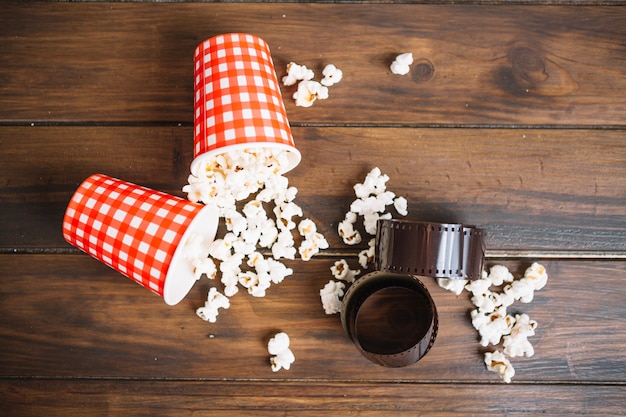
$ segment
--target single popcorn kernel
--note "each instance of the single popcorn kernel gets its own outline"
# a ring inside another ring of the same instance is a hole
[[[404,53],[397,56],[390,66],[390,69],[393,74],[404,75],[408,74],[410,70],[410,66],[413,62],[413,57],[412,53],[408,52],[409,53]]]
[[[284,332],[280,332],[273,337],[268,343],[268,354],[273,355],[270,359],[271,368],[274,373],[282,369],[289,370],[291,365],[295,360],[295,356],[289,347],[290,345],[290,340],[288,335]]]
[[[489,371],[495,372],[502,378],[505,383],[510,383],[512,378],[515,374],[515,371],[509,360],[499,351],[497,350],[493,352],[486,352],[484,356],[484,361]]]
[[[321,80],[321,84],[328,87],[338,83],[343,78],[343,72],[334,65],[333,64],[329,64],[323,69],[322,73],[325,77]]]

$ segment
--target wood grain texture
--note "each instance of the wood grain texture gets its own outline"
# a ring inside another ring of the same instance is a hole
[[[619,416],[626,415],[626,217],[626,1],[502,0],[419,1],[263,2],[237,0],[229,2],[0,2],[0,402],[3,416],[232,416],[300,415],[305,416]],[[192,57],[195,46],[212,35],[235,31],[250,32],[268,40],[279,78],[291,60],[320,71],[329,62],[344,70],[344,80],[330,89],[330,98],[305,109],[293,105],[293,87],[281,87],[302,163],[287,176],[300,191],[296,201],[330,241],[331,248],[310,262],[288,261],[295,273],[259,299],[240,292],[212,325],[195,316],[213,282],[203,278],[179,305],[169,308],[160,298],[62,241],[61,219],[70,196],[85,177],[100,172],[181,196],[192,157]],[[399,369],[382,368],[361,357],[345,335],[338,317],[323,314],[318,291],[331,277],[329,267],[342,256],[352,261],[360,247],[346,247],[337,237],[336,228],[353,198],[353,187],[374,165],[390,176],[389,189],[408,198],[411,219],[475,223],[488,229],[488,265],[505,263],[518,277],[534,259],[545,263],[551,279],[530,304],[515,304],[509,311],[527,313],[540,324],[531,340],[537,353],[531,358],[512,358],[517,374],[509,386],[486,370],[478,337],[468,318],[472,306],[467,293],[457,297],[425,279],[439,313],[439,333],[433,349],[416,365]],[[289,371],[271,372],[266,342],[279,330],[289,333],[297,360]],[[388,66],[397,54],[412,51],[416,60],[408,76],[392,76]]]
[[[309,262],[289,262],[296,272],[283,283],[272,287],[265,298],[254,298],[241,291],[231,299],[231,309],[221,311],[216,324],[204,322],[195,316],[195,309],[202,305],[212,281],[204,279],[196,285],[188,297],[175,307],[167,307],[160,298],[84,254],[80,255],[0,255],[0,274],[3,284],[0,288],[1,342],[0,377],[48,377],[239,380],[384,381],[431,383],[446,382],[497,383],[499,378],[485,369],[476,331],[471,326],[468,313],[472,308],[468,294],[457,296],[439,288],[433,280],[423,279],[439,310],[439,333],[433,349],[414,367],[387,369],[371,363],[359,355],[343,331],[338,315],[327,316],[321,307],[319,291],[331,277],[332,259],[315,259]],[[513,358],[516,369],[515,383],[622,383],[626,369],[626,307],[623,302],[626,292],[622,284],[626,276],[626,262],[565,262],[551,261],[544,263],[550,275],[549,283],[530,304],[515,303],[508,311],[526,313],[539,323],[536,335],[531,339],[537,353],[531,358]],[[290,371],[273,373],[270,368],[266,342],[278,331],[286,331],[297,359]],[[531,261],[507,263],[516,274],[521,274]]]
[[[324,413],[330,413],[334,416],[359,416],[372,417],[384,415],[405,416],[520,416],[536,415],[549,416],[569,415],[603,417],[623,415],[624,405],[624,388],[619,386],[600,386],[582,387],[578,385],[552,386],[529,385],[522,389],[518,386],[461,384],[402,384],[340,383],[290,382],[278,381],[268,384],[233,381],[187,381],[181,390],[181,383],[176,381],[138,381],[42,380],[28,381],[0,381],[0,395],[5,411],[14,416],[44,415],[69,417],[84,416],[85,409],[90,410],[90,415],[177,416],[296,416],[317,417]]]
[[[3,2],[0,22],[0,121],[5,122],[192,122],[192,58],[194,48],[205,38],[221,33],[242,31],[256,34],[269,42],[278,74],[282,76],[289,61],[305,64],[319,72],[325,64],[332,63],[344,70],[344,80],[330,91],[331,98],[310,109],[298,108],[288,99],[287,108],[291,123],[438,125],[587,125],[624,126],[626,111],[623,98],[626,94],[625,60],[626,9],[619,7],[552,7],[547,14],[544,6],[515,6],[491,8],[479,5],[362,4],[127,4],[61,3],[25,4]],[[410,76],[393,76],[388,67],[398,53],[412,51],[416,61]],[[294,91],[285,87],[284,96],[289,97]]]
[[[410,217],[419,220],[475,223],[488,230],[488,248],[494,250],[531,249],[624,251],[626,239],[626,137],[624,131],[578,130],[491,129],[317,128],[293,128],[296,144],[303,156],[301,164],[286,176],[300,190],[296,201],[303,207],[305,217],[313,218],[331,243],[332,250],[345,250],[346,246],[337,238],[336,227],[354,198],[352,186],[363,180],[367,172],[377,165],[390,176],[389,189],[409,200]],[[67,248],[60,231],[63,214],[68,201],[80,182],[93,173],[99,172],[181,196],[192,157],[192,129],[187,127],[5,127],[0,127],[0,144],[4,155],[0,170],[0,216],[7,221],[0,223],[0,247],[9,250],[17,248]]]

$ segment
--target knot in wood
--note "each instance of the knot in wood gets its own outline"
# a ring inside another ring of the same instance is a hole
[[[434,76],[435,70],[434,66],[432,62],[426,59],[421,59],[414,62],[412,72],[412,76],[415,81],[422,82],[430,80]]]
[[[513,76],[518,84],[525,85],[531,85],[545,81],[549,77],[545,69],[545,63],[540,53],[532,48],[525,46],[518,46],[511,50],[509,54],[509,59],[511,64]]]

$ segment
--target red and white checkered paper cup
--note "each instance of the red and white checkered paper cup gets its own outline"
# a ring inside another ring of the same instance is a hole
[[[191,165],[191,172],[196,175],[203,161],[232,150],[262,147],[288,151],[288,166],[281,169],[283,173],[289,171],[299,164],[301,157],[300,153],[295,147],[268,45],[264,40],[253,35],[241,33],[229,33],[209,38],[196,47],[194,59],[195,68],[194,75],[194,159]]]
[[[192,264],[184,255],[183,244],[191,234],[199,234],[203,237],[206,248],[202,248],[208,257],[208,247],[215,237],[218,223],[218,213],[214,207],[201,205],[170,195],[100,174],[93,174],[81,184],[69,202],[63,221],[63,235],[68,242],[162,297],[167,304],[175,305],[185,297],[196,281]]]

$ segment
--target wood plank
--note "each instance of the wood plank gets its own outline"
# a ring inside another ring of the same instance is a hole
[[[592,416],[596,417],[621,415],[626,405],[623,386],[538,385],[417,384],[325,383],[272,381],[267,383],[228,381],[112,381],[90,380],[0,380],[0,395],[6,416],[22,416],[39,415],[68,417],[90,415],[177,416],[269,416],[278,414],[288,416],[318,416],[323,412],[331,412],[333,416],[379,416],[383,413],[391,413],[395,416],[435,415],[443,417],[476,415],[485,416],[526,416],[531,415],[554,416]]]
[[[411,219],[473,223],[485,227],[489,231],[487,248],[491,250],[557,250],[624,251],[626,236],[626,140],[625,131],[584,130],[434,129],[303,128],[293,128],[296,145],[304,155],[301,164],[287,175],[291,183],[300,189],[296,201],[302,206],[306,216],[314,219],[335,250],[349,249],[337,238],[336,227],[354,198],[352,186],[361,180],[376,165],[390,176],[389,189],[408,198]],[[182,196],[181,187],[187,183],[188,167],[192,157],[192,129],[188,127],[5,127],[0,127],[0,145],[2,152],[0,167],[0,247],[5,250],[37,248],[67,248],[60,231],[63,214],[68,201],[80,182],[92,173],[100,172]]]
[[[626,32],[626,7],[508,6],[488,9],[480,5],[371,4],[218,4],[145,4],[37,3],[3,2],[0,23],[0,122],[177,122],[192,123],[192,58],[194,48],[204,39],[224,32],[247,31],[263,37],[270,44],[279,77],[290,60],[305,64],[319,72],[324,65],[331,62],[344,70],[345,79],[330,91],[331,98],[308,109],[296,108],[292,100],[286,100],[291,123],[441,125],[585,125],[624,126],[626,86],[623,61]],[[393,76],[388,67],[396,54],[412,50],[416,60],[410,77]],[[294,90],[286,88],[282,91],[287,99]]]
[[[230,309],[221,311],[216,324],[206,323],[195,316],[195,309],[202,304],[211,282],[204,278],[178,306],[168,308],[160,298],[86,255],[0,255],[0,377],[5,378],[39,377],[136,379],[271,380],[414,382],[425,383],[499,383],[499,378],[486,370],[476,332],[471,326],[468,315],[472,307],[467,294],[459,297],[438,287],[433,279],[424,280],[437,306],[440,321],[438,337],[432,350],[416,365],[398,369],[383,368],[362,358],[343,332],[338,315],[326,316],[319,300],[319,290],[331,277],[329,269],[334,260],[321,258],[307,262],[290,262],[296,273],[280,285],[272,287],[265,298],[255,298],[241,292],[232,298]],[[625,296],[626,262],[550,261],[544,263],[550,275],[549,285],[536,294],[532,304],[515,304],[509,311],[524,312],[539,323],[534,337],[535,357],[511,359],[517,372],[513,383],[527,384],[544,383],[623,384],[626,371],[626,307],[623,302]],[[265,344],[278,330],[290,334],[296,361],[290,370],[272,373]],[[516,275],[522,272],[531,261],[507,262]]]

